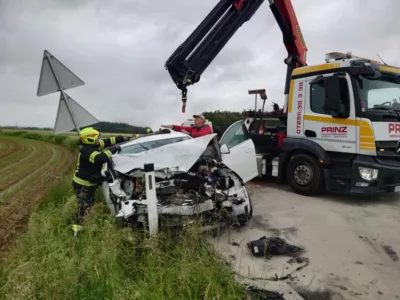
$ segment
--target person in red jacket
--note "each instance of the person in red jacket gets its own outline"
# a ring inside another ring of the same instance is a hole
[[[200,137],[205,135],[212,134],[212,128],[208,125],[205,124],[206,120],[203,114],[193,115],[195,124],[191,126],[168,125],[162,125],[162,127],[168,128],[188,134],[194,138]]]

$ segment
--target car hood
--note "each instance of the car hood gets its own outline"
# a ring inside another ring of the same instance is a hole
[[[115,164],[114,169],[117,171],[125,174],[138,169],[143,170],[145,164],[154,163],[154,170],[168,169],[173,172],[187,172],[196,162],[205,151],[212,140],[214,139],[214,146],[215,148],[216,134],[210,134],[205,136],[191,139],[153,149],[136,154],[117,154],[112,157]]]

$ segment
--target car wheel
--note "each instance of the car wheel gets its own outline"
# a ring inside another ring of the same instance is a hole
[[[310,196],[314,195],[322,191],[323,183],[323,175],[321,166],[318,163],[313,157],[307,154],[298,154],[293,156],[288,165],[287,172],[287,181],[295,192],[299,194]]]

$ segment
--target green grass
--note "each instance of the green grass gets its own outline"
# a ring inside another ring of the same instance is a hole
[[[51,131],[41,130],[26,130],[22,131],[10,129],[4,129],[0,130],[0,134],[8,136],[13,136],[43,141],[49,142],[58,145],[70,148],[71,149],[77,149],[79,142],[79,138],[71,132],[72,133],[68,133],[59,135],[54,135]],[[119,135],[126,136],[132,136],[132,134],[117,134],[105,133],[101,135],[101,138],[106,138],[115,136]]]
[[[185,230],[178,236],[173,236],[162,232],[156,241],[143,239],[143,235],[130,229],[120,229],[115,226],[113,218],[102,203],[95,204],[86,221],[85,230],[77,240],[72,237],[70,222],[76,207],[76,202],[71,189],[69,176],[59,185],[51,189],[49,194],[33,212],[28,225],[28,229],[0,267],[0,293],[3,299],[141,299],[243,299],[241,286],[236,282],[230,268],[203,238],[196,227]]]
[[[27,131],[7,130],[3,130],[1,133],[2,135],[18,137],[29,139],[30,139],[47,142],[66,147],[72,149],[77,149],[77,147],[79,143],[79,139],[77,138],[72,139],[68,136],[64,135],[53,135],[51,132],[47,133],[42,133],[34,131]]]
[[[51,130],[45,130],[25,129],[21,130],[15,129],[0,129],[0,132],[7,134],[17,132],[24,132],[34,134],[55,136]],[[126,136],[131,136],[134,134],[120,133],[102,133],[101,137],[105,138],[119,135]],[[73,139],[77,139],[78,135],[74,132],[66,132],[58,135],[56,136],[67,137]]]
[[[33,211],[30,217],[27,230],[2,260],[0,266],[0,293],[2,300],[13,299],[66,299],[92,300],[107,299],[173,300],[184,299],[221,299],[226,300],[243,299],[243,287],[236,282],[232,270],[201,234],[196,226],[185,229],[178,235],[172,235],[167,232],[161,232],[157,239],[149,240],[143,234],[127,228],[121,229],[115,225],[115,221],[102,201],[96,203],[87,218],[84,231],[78,239],[73,238],[70,226],[76,207],[76,202],[71,186],[70,175],[50,190],[48,194]],[[6,133],[4,134],[47,141],[69,147],[74,147],[70,139],[57,136],[23,132]]]

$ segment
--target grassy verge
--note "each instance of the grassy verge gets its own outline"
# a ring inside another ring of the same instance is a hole
[[[79,145],[79,140],[76,136],[76,138],[70,138],[69,136],[61,135],[54,135],[50,133],[48,134],[40,133],[25,131],[2,131],[1,133],[2,135],[19,137],[24,138],[36,140],[43,141],[47,142],[66,147],[72,149],[77,149],[78,143]]]
[[[203,239],[198,231],[194,228],[182,232],[180,236],[172,238],[166,234],[161,234],[157,241],[143,241],[139,234],[129,229],[119,229],[115,226],[114,221],[102,203],[96,204],[88,217],[84,233],[76,240],[71,236],[70,221],[77,204],[72,194],[69,176],[57,186],[51,189],[49,194],[33,212],[29,221],[27,233],[23,235],[16,247],[7,257],[0,268],[0,293],[4,299],[158,299],[242,299],[242,288],[236,282],[229,267]]]
[[[19,239],[15,246],[2,260],[0,266],[0,291],[1,299],[89,299],[138,299],[142,300],[151,299],[243,299],[243,288],[236,282],[231,269],[206,241],[195,227],[186,229],[177,237],[162,232],[156,240],[144,240],[142,235],[129,229],[118,229],[104,204],[100,202],[94,206],[86,221],[85,230],[77,240],[72,237],[70,226],[76,203],[70,183],[71,176],[67,176],[62,181],[52,188],[44,199],[33,211],[30,217],[26,233]],[[61,136],[35,134],[26,132],[14,132],[10,135],[46,141],[72,148],[77,147]]]
[[[50,130],[45,130],[25,129],[0,129],[0,133],[5,133],[22,132],[26,132],[38,134],[43,135],[53,135],[53,132]],[[126,136],[131,136],[135,134],[136,133],[112,133],[102,132],[102,137],[111,137],[119,135]],[[63,136],[67,137],[71,139],[77,139],[77,135],[76,132],[66,132],[61,134],[57,136]]]

